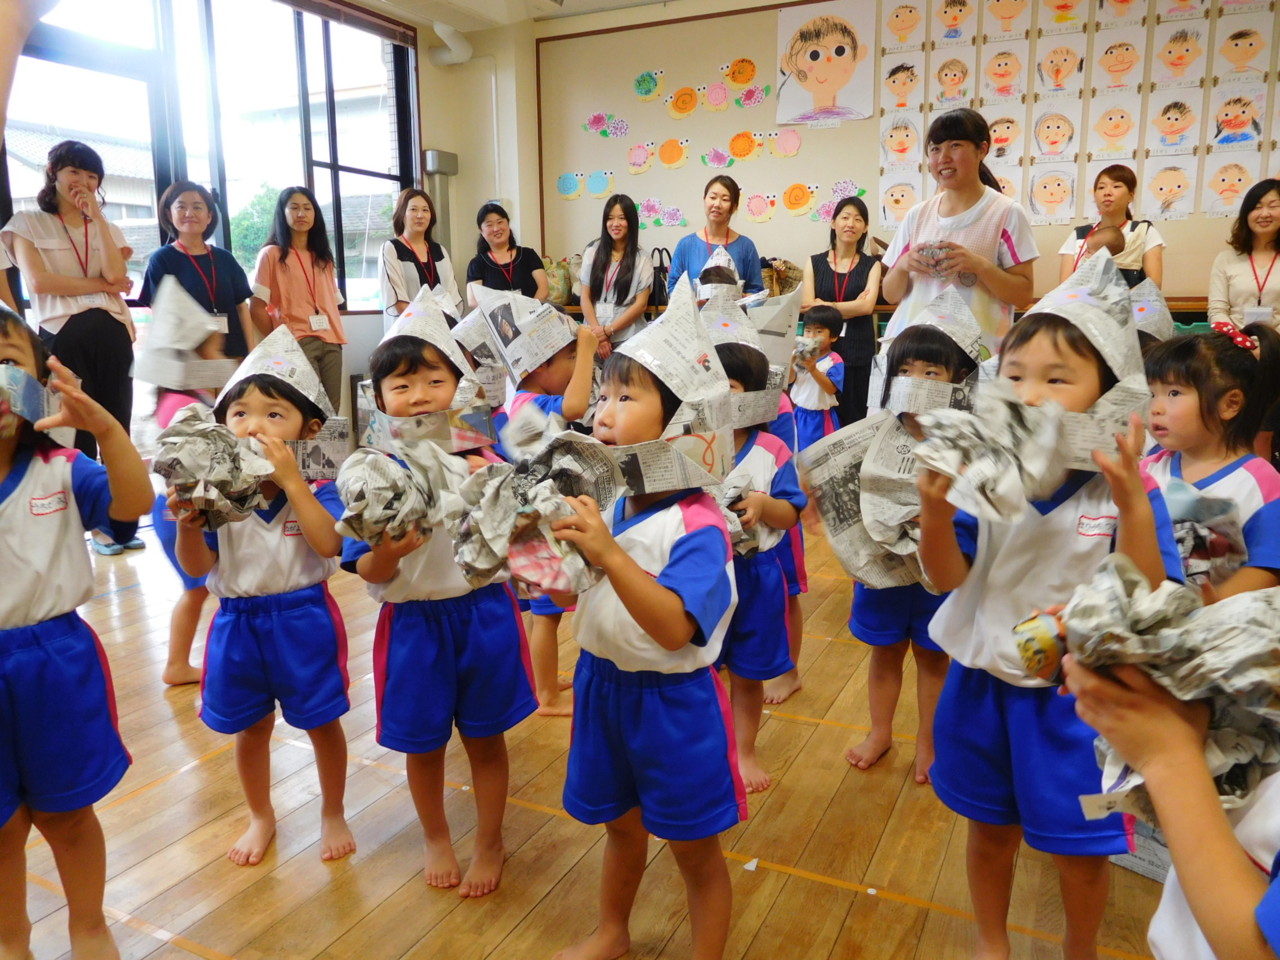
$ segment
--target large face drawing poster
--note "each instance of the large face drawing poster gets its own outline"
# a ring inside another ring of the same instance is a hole
[[[833,126],[848,120],[865,119],[873,115],[875,84],[869,79],[874,67],[875,17],[876,5],[855,0],[834,0],[827,3],[785,8],[778,12],[778,44],[777,123]]]

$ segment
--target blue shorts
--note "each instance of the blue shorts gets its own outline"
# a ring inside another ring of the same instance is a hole
[[[132,761],[117,731],[115,700],[106,656],[93,630],[73,611],[30,626],[0,630],[0,756],[0,824],[7,823],[21,805],[42,812],[68,812],[89,806],[106,796],[121,779]]]
[[[805,549],[802,525],[798,523],[787,531],[787,536],[778,547],[774,548],[777,552],[782,568],[788,596],[796,596],[807,592],[808,588],[805,560]]]
[[[794,666],[789,653],[786,585],[778,555],[790,551],[785,540],[775,548],[747,557],[735,555],[733,563],[738,601],[727,631],[717,666],[725,665],[737,676],[752,680],[768,680],[787,672]]]
[[[176,557],[177,522],[173,517],[167,506],[167,497],[163,494],[159,494],[152,510],[153,528],[170,563],[182,582],[184,590],[191,590],[206,585],[206,576],[192,577],[183,570]]]
[[[926,650],[941,652],[941,648],[929,637],[928,625],[947,595],[935,596],[918,583],[897,587],[873,589],[855,581],[850,617],[848,623],[849,630],[856,639],[873,646],[889,646],[908,639],[916,646]]]
[[[1024,688],[1007,683],[987,673],[952,662],[937,708],[934,725],[936,758],[930,774],[936,794],[946,806],[970,820],[997,825],[1020,825],[1029,846],[1051,854],[1082,855],[1112,855],[1129,851],[1127,832],[1120,813],[1095,821],[1084,820],[1078,796],[1100,792],[1101,774],[1093,752],[1096,733],[1075,715],[1075,697],[1060,695],[1057,687]]]
[[[383,604],[374,637],[374,671],[378,721],[377,742],[384,747],[406,753],[429,753],[448,744],[455,722],[461,734],[474,739],[502,734],[536,710],[526,640],[513,593],[506,584],[490,584],[458,598]]]
[[[716,835],[747,818],[746,792],[739,774],[728,699],[717,675],[709,668],[687,673],[667,674],[651,671],[627,672],[583,649],[579,654],[574,681],[574,720],[563,799],[566,811],[583,823],[608,823],[638,807],[646,830],[665,840],[694,840]]]
[[[575,608],[564,608],[559,606],[552,601],[549,596],[544,595],[530,599],[528,609],[532,614],[540,616],[546,616],[562,614],[566,612],[572,612]]]
[[[221,598],[208,633],[203,674],[201,718],[212,730],[229,734],[241,732],[272,713],[278,701],[286,722],[301,730],[315,729],[342,716],[349,710],[346,633],[341,615],[324,582],[291,592],[248,598]]]
[[[797,434],[797,451],[802,451],[840,428],[838,408],[834,407],[824,410],[813,410],[796,406],[794,411]]]

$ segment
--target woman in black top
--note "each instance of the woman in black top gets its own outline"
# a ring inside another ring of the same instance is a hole
[[[483,204],[477,215],[477,225],[481,233],[477,243],[477,255],[469,262],[467,274],[468,302],[473,309],[477,305],[474,290],[476,284],[495,290],[514,290],[527,296],[545,301],[549,288],[548,279],[540,255],[533,249],[519,246],[510,227],[510,219],[504,208],[495,202]]]
[[[837,309],[847,322],[833,348],[846,363],[845,384],[838,409],[841,424],[854,423],[866,417],[868,386],[872,361],[876,351],[876,326],[873,312],[877,301],[881,275],[880,259],[865,252],[868,211],[862,199],[847,196],[837,204],[833,216],[828,250],[815,254],[804,263],[802,308],[806,310],[815,305],[828,305]]]

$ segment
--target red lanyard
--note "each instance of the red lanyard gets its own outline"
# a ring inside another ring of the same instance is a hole
[[[514,265],[519,255],[518,249],[505,266],[497,261],[492,252],[489,253],[489,258],[505,277],[508,284],[508,289],[514,290]]]
[[[310,278],[308,278],[306,269],[301,260],[300,252],[295,249],[295,253],[299,254],[298,258],[299,266],[302,272],[312,298],[314,310],[320,312],[315,286]],[[312,260],[312,270],[313,276],[316,270],[314,254],[308,251]]]
[[[621,261],[619,260],[606,270],[606,275],[604,279],[603,295],[602,299],[607,297],[611,289],[620,269]]]
[[[81,267],[84,278],[88,278],[89,274],[88,269],[88,265],[90,256],[89,241],[89,221],[82,218],[84,226],[84,256],[82,260],[79,251],[72,240],[69,231],[61,214],[59,212],[57,215],[62,224],[68,240],[78,263]]]
[[[839,281],[838,258],[833,252],[832,257],[834,262],[833,269],[833,286],[835,291],[836,303],[845,302],[845,293],[852,271],[854,264],[854,258],[851,259],[848,271],[844,275],[843,283]]]
[[[1073,272],[1077,269],[1087,249],[1087,245],[1089,238],[1103,225],[1100,220],[1099,223],[1093,226],[1086,235],[1077,252],[1073,266]],[[1119,227],[1122,233],[1129,221],[1125,220]]]
[[[1280,257],[1280,251],[1274,254],[1265,276],[1259,281],[1258,274],[1254,262],[1252,252],[1249,256],[1250,263],[1258,290],[1258,296],[1257,305],[1262,306],[1262,296],[1267,282],[1276,263],[1277,257]]]
[[[206,249],[211,263],[212,283],[195,258],[180,240],[175,240],[174,244],[187,255],[204,282],[209,295],[210,311],[217,313],[215,292],[217,287],[216,260],[211,250]]]
[[[427,244],[428,251],[427,258],[427,263],[431,263],[431,269],[428,269],[426,265],[418,256],[412,245],[406,236],[402,235],[401,240],[413,255],[420,268],[422,274],[426,279],[427,285],[429,289],[434,288],[437,284],[435,264],[431,257],[430,246],[431,245]]]
[[[709,234],[709,230],[704,228],[704,241],[706,245],[708,260],[711,256],[713,251],[713,244]],[[726,239],[723,245],[727,249],[729,241],[729,234],[726,232]],[[715,244],[715,246],[719,246],[723,244]]]

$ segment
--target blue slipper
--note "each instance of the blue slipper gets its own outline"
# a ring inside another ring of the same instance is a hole
[[[120,544],[112,542],[105,543],[91,537],[89,542],[93,550],[100,555],[107,556],[117,556],[123,553],[125,548]]]
[[[124,550],[140,550],[145,549],[147,545],[145,541],[137,537],[135,537],[122,545]]]

